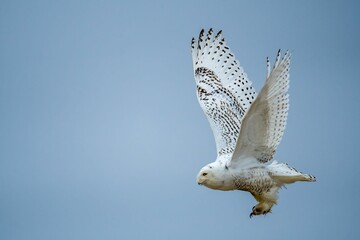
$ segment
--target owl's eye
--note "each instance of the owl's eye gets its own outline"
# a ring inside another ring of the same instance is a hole
[[[202,176],[205,176],[209,173],[203,173]]]

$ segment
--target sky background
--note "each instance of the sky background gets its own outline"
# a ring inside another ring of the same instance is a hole
[[[360,164],[359,160],[360,112],[359,76],[360,54],[360,1],[126,1],[35,1],[0,0],[0,240],[122,239],[360,239]],[[265,60],[268,55],[273,60],[279,48],[291,50],[293,55],[291,71],[290,108],[287,129],[276,154],[276,159],[317,177],[317,183],[296,183],[280,191],[279,205],[273,207],[273,213],[250,219],[249,214],[256,201],[249,193],[237,191],[229,192],[215,191],[196,185],[196,175],[200,168],[216,158],[215,145],[211,130],[196,98],[190,49],[191,38],[198,35],[200,29],[210,27],[217,31],[222,29],[227,42],[258,91],[265,80]]]

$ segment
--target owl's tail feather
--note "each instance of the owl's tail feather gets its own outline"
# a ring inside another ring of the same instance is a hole
[[[300,172],[294,168],[290,167],[288,164],[282,163],[278,163],[277,161],[273,161],[268,167],[270,171],[272,178],[279,182],[280,185],[286,184],[290,184],[299,181],[303,181],[314,182],[316,181],[316,177],[312,175]]]

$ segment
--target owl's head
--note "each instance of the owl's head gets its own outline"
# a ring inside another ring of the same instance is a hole
[[[199,185],[203,185],[209,188],[216,189],[221,189],[224,187],[225,179],[224,170],[224,166],[220,163],[216,161],[205,166],[201,169],[197,176],[197,181]]]

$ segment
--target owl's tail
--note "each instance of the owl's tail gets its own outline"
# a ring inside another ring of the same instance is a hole
[[[303,181],[314,182],[316,181],[316,177],[312,175],[300,172],[294,168],[290,167],[288,164],[282,163],[278,163],[278,162],[274,160],[271,164],[267,166],[270,171],[271,175],[271,177],[275,180],[279,182],[279,184],[289,184],[293,183],[297,181]]]

